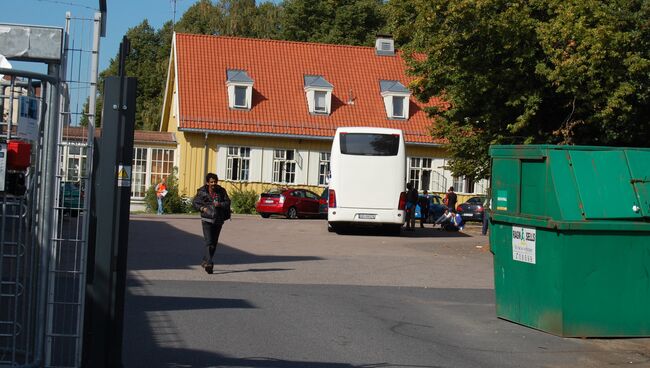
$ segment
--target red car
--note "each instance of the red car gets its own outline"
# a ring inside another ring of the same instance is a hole
[[[308,190],[302,189],[274,189],[261,194],[256,204],[256,211],[264,218],[268,218],[271,214],[283,215],[290,219],[294,219],[300,217],[315,216],[319,216],[319,203],[320,197],[316,194]]]

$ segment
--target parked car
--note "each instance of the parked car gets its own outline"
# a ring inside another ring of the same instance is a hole
[[[328,205],[329,189],[327,186],[323,191],[320,196],[319,203],[319,213],[320,217],[326,219],[328,216]]]
[[[80,187],[80,184],[77,182],[73,182],[67,181],[61,183],[60,202],[60,206],[64,208],[64,213],[68,213],[71,217],[75,217],[79,214],[79,209],[83,206],[83,202],[84,194]]]
[[[429,194],[427,196],[429,200],[429,213],[425,219],[425,223],[432,223],[442,215],[445,211],[447,207],[442,203],[441,197],[437,195]],[[419,203],[416,207],[415,218],[420,219],[422,215]],[[418,196],[423,198],[423,195]]]
[[[283,215],[290,219],[309,216],[319,216],[320,198],[317,194],[305,189],[297,189],[280,188],[273,189],[261,194],[256,204],[256,210],[263,218],[267,218],[274,214],[279,215]]]
[[[482,221],[484,212],[483,204],[486,198],[476,196],[478,197],[470,197],[466,202],[458,205],[456,209],[457,213],[461,215],[464,221]]]

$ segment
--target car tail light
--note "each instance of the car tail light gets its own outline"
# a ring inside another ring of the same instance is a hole
[[[460,206],[457,206],[456,210],[459,212],[462,212],[462,206],[458,205]]]
[[[479,212],[483,212],[484,210],[485,209],[481,206],[478,206],[477,211]]]
[[[282,204],[285,202],[285,197],[284,195],[280,195],[279,199],[279,203]]]
[[[400,210],[404,210],[406,205],[406,201],[407,195],[406,197],[406,192],[401,192],[400,195],[398,205],[398,209]]]
[[[319,200],[319,204],[322,205],[328,204],[327,203],[327,199],[323,198],[320,198]]]
[[[331,189],[329,189],[329,194],[328,192],[329,201],[328,199],[329,204],[329,208],[336,208],[337,203],[336,202],[336,197],[335,190]]]

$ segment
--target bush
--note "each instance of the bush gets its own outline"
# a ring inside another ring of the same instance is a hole
[[[231,202],[231,208],[233,213],[242,214],[250,214],[255,213],[255,206],[258,196],[256,192],[252,190],[244,190],[240,188],[234,188],[229,195]]]
[[[178,180],[176,176],[177,168],[175,167],[172,173],[165,180],[165,184],[168,192],[163,201],[163,213],[185,213],[189,212],[187,202],[187,200],[180,196],[178,190]],[[155,187],[158,183],[154,183],[147,191],[144,199],[147,210],[151,212],[156,212],[157,208],[157,204]],[[191,201],[189,206],[191,209]]]

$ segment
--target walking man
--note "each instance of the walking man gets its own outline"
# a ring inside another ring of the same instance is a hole
[[[213,273],[213,259],[222,226],[226,217],[226,213],[230,207],[230,200],[225,189],[218,185],[218,175],[209,172],[206,176],[206,184],[198,189],[193,201],[193,205],[196,210],[200,211],[203,232],[206,249],[201,265],[209,275]]]

